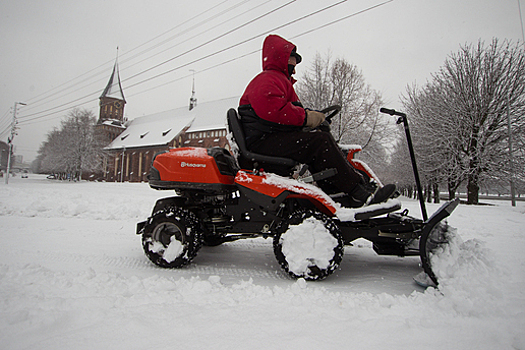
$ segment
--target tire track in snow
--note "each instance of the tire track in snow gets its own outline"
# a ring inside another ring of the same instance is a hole
[[[124,256],[117,257],[105,255],[86,255],[60,252],[38,251],[22,251],[0,250],[3,260],[10,265],[14,263],[39,265],[56,270],[60,270],[60,265],[67,266],[67,270],[74,268],[78,270],[83,270],[91,268],[108,272],[119,273],[123,272],[128,273],[135,271],[155,271],[169,274],[196,277],[200,275],[215,275],[227,277],[288,280],[288,275],[283,272],[273,256],[273,251],[271,243],[261,242],[230,242],[217,247],[203,247],[193,262],[189,265],[179,269],[166,269],[158,267],[148,260],[146,256],[142,255]],[[249,256],[249,262],[245,256]]]

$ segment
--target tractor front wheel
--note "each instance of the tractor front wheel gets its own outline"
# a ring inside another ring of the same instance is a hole
[[[277,226],[273,244],[275,255],[282,268],[294,278],[303,278],[307,280],[321,280],[333,273],[340,265],[344,252],[344,246],[339,227],[326,215],[317,211],[301,209],[292,213]]]

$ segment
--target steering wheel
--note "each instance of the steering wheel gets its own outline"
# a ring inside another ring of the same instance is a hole
[[[330,113],[320,125],[315,128],[307,127],[303,127],[303,131],[307,131],[306,132],[318,129],[319,130],[327,132],[330,132],[330,125],[332,121],[332,118],[336,115],[341,111],[341,106],[339,105],[333,105],[328,107],[327,107],[320,111],[318,111],[324,114],[329,113]]]
[[[329,124],[331,124],[331,119],[341,111],[342,107],[339,105],[333,105],[328,107],[327,107],[324,109],[320,111],[320,112],[325,114],[331,112],[333,112],[332,113],[325,117],[325,121]]]

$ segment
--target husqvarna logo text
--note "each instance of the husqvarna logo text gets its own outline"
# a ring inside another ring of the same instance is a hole
[[[197,168],[205,168],[206,166],[206,164],[196,163],[191,163],[181,162],[181,166],[182,168],[186,167]]]

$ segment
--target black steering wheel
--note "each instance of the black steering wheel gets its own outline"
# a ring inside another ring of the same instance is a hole
[[[325,117],[325,121],[329,124],[331,124],[331,119],[341,111],[342,107],[339,105],[334,105],[327,107],[320,111],[321,113],[325,114],[331,112],[333,112],[332,113]]]
[[[334,105],[327,107],[320,111],[318,111],[324,114],[330,113],[320,125],[315,128],[307,127],[303,127],[303,131],[307,131],[318,130],[326,132],[330,132],[330,125],[334,116],[338,114],[341,110],[342,109],[340,105]]]

